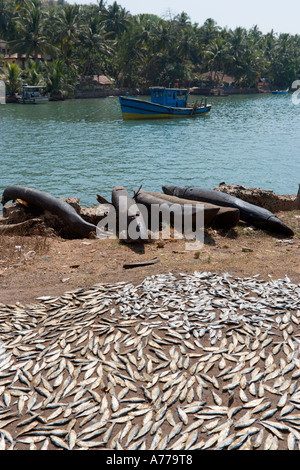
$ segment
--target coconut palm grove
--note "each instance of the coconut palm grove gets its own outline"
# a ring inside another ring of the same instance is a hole
[[[116,2],[109,5],[102,0],[90,5],[69,4],[63,0],[0,0],[0,76],[6,83],[8,95],[16,93],[24,81],[32,85],[42,84],[50,95],[72,97],[75,89],[82,77],[93,75],[104,75],[110,78],[115,87],[139,88],[143,90],[152,85],[189,87],[198,86],[208,79],[216,84],[226,76],[233,77],[233,87],[255,87],[258,80],[262,78],[273,87],[282,88],[289,87],[300,75],[300,36],[281,33],[272,30],[264,35],[255,24],[250,30],[240,27],[233,29],[220,26],[211,18],[203,19],[203,24],[192,23],[185,11],[175,16],[167,14],[162,18],[152,14],[133,15]],[[11,57],[22,59],[19,63]]]

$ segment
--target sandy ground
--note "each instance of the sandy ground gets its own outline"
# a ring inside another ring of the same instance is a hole
[[[234,230],[225,232],[208,229],[205,235],[205,243],[200,250],[187,250],[184,240],[155,240],[144,245],[126,244],[116,240],[82,239],[65,240],[59,237],[32,236],[28,237],[14,236],[0,236],[0,302],[12,304],[16,302],[31,303],[41,295],[59,296],[65,292],[79,288],[88,288],[96,283],[126,281],[137,284],[147,277],[158,273],[179,272],[190,273],[195,271],[226,272],[239,277],[243,277],[258,274],[266,280],[269,276],[280,278],[287,276],[295,283],[300,283],[300,219],[299,210],[275,214],[295,231],[295,235],[290,239],[254,229],[241,222]],[[160,260],[156,264],[128,269],[122,266],[127,263],[143,262],[154,259]]]
[[[138,286],[146,277],[162,273],[191,273],[195,271],[230,274],[242,278],[258,274],[263,279],[269,280],[269,275],[274,279],[288,277],[293,283],[300,284],[300,267],[299,258],[300,236],[300,218],[299,211],[276,214],[296,232],[293,238],[287,238],[273,235],[260,230],[255,230],[241,223],[233,230],[227,232],[207,230],[203,247],[199,250],[186,250],[185,242],[181,240],[158,240],[141,246],[122,243],[116,240],[83,239],[67,240],[54,236],[0,236],[0,304],[13,305],[18,302],[25,306],[36,303],[39,296],[59,296],[79,288],[89,288],[98,283],[113,283],[121,281],[130,282]],[[125,269],[124,264],[148,261],[159,260],[154,264]],[[214,405],[210,392],[210,385],[203,391],[208,405]],[[17,433],[16,421],[5,427],[14,437]],[[224,382],[218,391],[223,400],[228,399],[226,392],[221,392],[222,387],[229,382]],[[270,397],[271,407],[275,407],[279,397],[275,395]],[[286,440],[278,439],[279,450],[286,448]],[[235,393],[233,406],[239,406],[243,403]],[[220,372],[215,364],[209,371],[210,376]],[[266,359],[276,343],[271,343],[266,349]],[[263,368],[265,359],[260,355],[258,364]],[[208,340],[203,338],[203,347],[210,347]],[[286,358],[281,351],[275,361]],[[163,346],[162,351],[167,353],[171,346]],[[142,389],[138,390],[137,397],[143,397]],[[142,417],[134,421],[141,425]],[[120,432],[118,424],[113,432]],[[294,325],[296,329],[294,333],[297,337],[298,326]],[[80,430],[76,423],[75,429],[78,434]],[[24,445],[18,448],[28,449],[28,445]],[[153,354],[146,346],[144,351]],[[191,364],[197,360],[191,357]],[[14,354],[22,354],[17,349]],[[172,408],[175,416],[175,403]],[[51,442],[50,448],[56,448]],[[209,438],[201,432],[202,437]],[[117,343],[111,348],[117,348]],[[279,331],[278,338],[283,332]],[[127,352],[120,350],[123,355]],[[86,343],[81,346],[87,348]],[[16,408],[15,402],[12,411]]]

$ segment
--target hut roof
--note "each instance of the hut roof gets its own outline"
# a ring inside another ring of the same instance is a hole
[[[112,80],[107,77],[108,76],[102,75],[88,75],[90,76],[86,76],[83,78],[87,81],[90,81],[95,82],[100,85],[112,85]]]
[[[218,72],[207,72],[202,74],[202,76],[210,79],[212,75],[214,79],[215,80],[219,80],[224,83],[232,83],[235,81],[235,77],[227,75],[220,71],[216,71]]]

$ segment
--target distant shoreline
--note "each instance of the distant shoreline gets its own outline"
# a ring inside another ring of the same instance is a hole
[[[150,94],[148,90],[117,88],[119,89],[80,90],[76,91],[73,97],[53,97],[48,100],[51,101],[61,101],[81,99],[93,99],[104,98],[114,96],[126,95],[128,93],[132,96],[148,95]],[[273,91],[263,91],[253,88],[232,88],[228,89],[221,87],[208,87],[206,88],[201,88],[191,91],[189,96],[231,96],[236,95],[271,94]],[[18,103],[16,98],[7,96],[6,99],[6,103]]]

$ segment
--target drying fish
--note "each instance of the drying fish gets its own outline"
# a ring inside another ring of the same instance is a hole
[[[253,413],[248,412],[244,415],[234,424],[235,428],[242,428],[250,426],[256,421],[256,420],[255,416],[253,419],[252,414]]]
[[[191,274],[162,274],[149,277],[137,285],[129,283],[100,283],[89,288],[66,293],[60,297],[41,296],[36,304],[0,306],[0,448],[17,450],[25,446],[29,449],[124,449],[179,450],[214,449],[297,448],[299,439],[300,362],[297,356],[299,338],[296,327],[300,320],[300,288],[287,278],[265,281],[256,276],[243,279],[224,274],[197,272]]]

